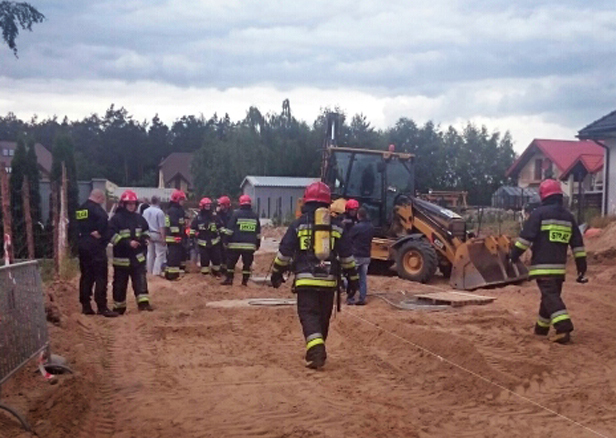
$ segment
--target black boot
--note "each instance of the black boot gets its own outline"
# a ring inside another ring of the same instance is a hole
[[[114,312],[116,312],[120,317],[120,315],[124,315],[126,311],[126,307],[121,307],[123,308],[114,308]]]
[[[91,303],[87,302],[89,303],[82,303],[82,314],[87,315],[94,315],[96,314],[91,305]]]
[[[547,336],[549,332],[549,327],[543,327],[537,324],[536,323],[534,330],[534,334],[540,336]]]
[[[223,285],[229,285],[229,286],[233,284],[233,275],[228,273],[227,274],[225,280],[220,284]]]
[[[567,344],[571,343],[571,337],[569,332],[564,332],[566,333],[557,333],[548,339],[552,342],[560,344]]]
[[[319,344],[314,346],[307,350],[305,360],[306,358],[306,367],[313,369],[321,369],[325,364],[326,359],[327,355],[326,353],[325,344]]]
[[[118,317],[119,315],[119,313],[111,310],[109,308],[105,307],[99,307],[97,314],[108,318]]]
[[[250,277],[250,274],[243,274],[242,280],[242,284],[243,286],[247,286],[248,285],[248,281]]]
[[[150,312],[154,310],[152,306],[151,306],[149,302],[140,302],[142,303],[138,303],[138,309],[140,312],[143,311],[150,311]]]

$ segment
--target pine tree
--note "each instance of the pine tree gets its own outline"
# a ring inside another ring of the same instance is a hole
[[[19,139],[15,150],[13,159],[11,163],[11,172],[9,180],[11,197],[12,226],[13,232],[13,243],[14,257],[17,259],[27,258],[27,244],[23,202],[22,184],[27,173],[27,152],[24,139]]]
[[[33,227],[34,231],[35,247],[35,253],[37,258],[42,257],[45,251],[45,244],[43,240],[43,230],[42,226],[40,184],[40,173],[38,167],[38,162],[36,152],[35,143],[33,139],[28,141],[27,154],[27,172],[26,174],[29,182],[30,196],[30,204]]]

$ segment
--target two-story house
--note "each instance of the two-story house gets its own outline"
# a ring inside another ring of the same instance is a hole
[[[585,193],[597,193],[603,191],[603,173],[604,149],[592,141],[579,141],[534,139],[522,154],[506,172],[506,176],[517,180],[517,185],[522,188],[537,187],[545,178],[553,178],[561,180],[564,193],[567,197],[572,198],[574,194],[578,193],[580,179]]]

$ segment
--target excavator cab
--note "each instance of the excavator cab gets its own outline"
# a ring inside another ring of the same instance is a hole
[[[344,201],[352,198],[358,200],[367,211],[377,231],[376,235],[385,237],[389,232],[393,219],[394,206],[405,204],[412,198],[414,191],[413,155],[406,153],[398,153],[391,151],[381,151],[332,147],[327,150],[326,164],[322,177],[323,181],[330,186],[334,201],[332,208],[333,214],[341,214],[344,210]]]

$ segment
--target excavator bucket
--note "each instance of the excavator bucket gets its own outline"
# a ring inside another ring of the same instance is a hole
[[[510,240],[504,235],[470,239],[457,248],[450,278],[450,284],[453,288],[463,290],[472,290],[480,288],[491,287],[521,282],[528,278],[528,269],[520,262],[512,263],[508,262],[508,255],[510,248]]]

